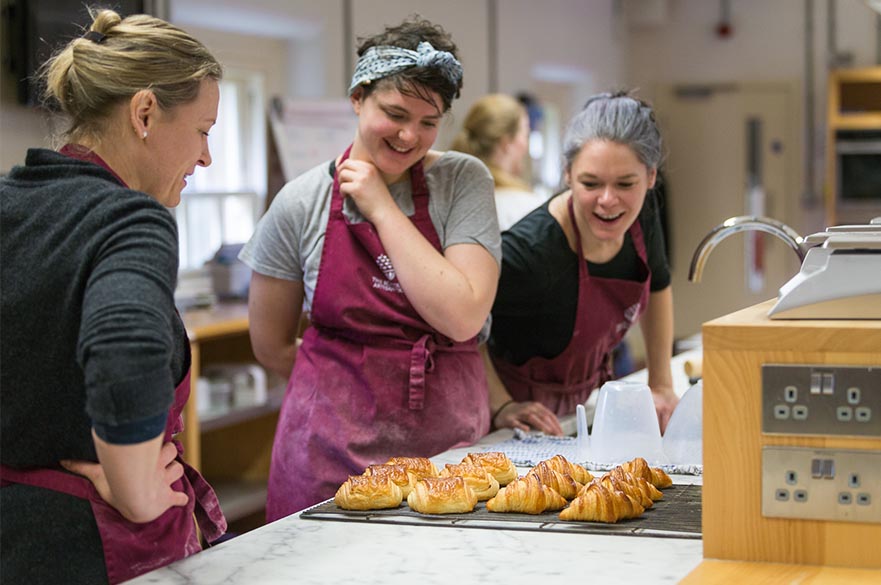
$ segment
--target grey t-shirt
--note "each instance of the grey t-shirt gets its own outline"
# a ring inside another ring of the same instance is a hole
[[[240,254],[240,259],[258,273],[281,279],[303,282],[305,291],[304,310],[310,311],[316,284],[328,218],[333,182],[329,161],[311,169],[285,185],[274,199],[270,208],[258,224],[254,234]],[[492,177],[483,163],[473,156],[447,150],[425,172],[429,193],[429,213],[443,249],[456,244],[479,244],[489,251],[498,263],[501,259],[501,243],[493,193],[494,189]],[[406,215],[412,216],[414,209],[410,183],[408,179],[389,186],[389,190],[395,202]],[[350,222],[356,223],[365,220],[351,199],[347,197],[344,202],[344,214]]]

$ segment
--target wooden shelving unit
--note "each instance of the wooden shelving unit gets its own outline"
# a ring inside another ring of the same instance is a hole
[[[874,130],[881,131],[881,66],[868,68],[844,69],[830,71],[828,79],[828,95],[826,157],[825,203],[826,219],[827,225],[836,225],[842,215],[837,196],[837,188],[836,135],[839,130]]]
[[[192,355],[192,385],[190,397],[184,411],[185,428],[181,437],[187,461],[202,472],[215,489],[232,531],[237,531],[235,522],[263,514],[266,500],[266,488],[273,440],[284,389],[283,385],[271,387],[267,404],[231,409],[222,413],[198,414],[197,379],[208,365],[233,363],[252,364],[256,362],[250,343],[246,303],[220,304],[209,309],[188,311],[182,314],[190,340]]]

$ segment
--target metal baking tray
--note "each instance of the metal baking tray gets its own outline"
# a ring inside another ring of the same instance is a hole
[[[516,530],[660,537],[701,539],[701,485],[675,485],[663,490],[664,498],[658,501],[640,517],[611,524],[588,522],[562,522],[556,512],[534,515],[514,513],[488,513],[484,502],[479,502],[474,511],[465,514],[427,515],[414,512],[405,504],[395,509],[364,511],[348,511],[337,507],[331,498],[302,512],[301,517],[305,519],[318,520],[368,522],[422,526],[443,526],[467,528]]]

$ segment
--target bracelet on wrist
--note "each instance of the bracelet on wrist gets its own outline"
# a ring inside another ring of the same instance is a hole
[[[505,408],[516,401],[514,399],[510,399],[503,403],[494,413],[491,418],[491,426],[496,427],[495,421],[498,416],[502,411]]]

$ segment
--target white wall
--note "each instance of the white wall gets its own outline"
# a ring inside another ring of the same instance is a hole
[[[557,103],[564,118],[573,115],[591,94],[620,86],[623,80],[626,38],[622,19],[615,10],[616,2],[608,0],[586,2],[582,0],[498,0],[499,68],[498,73],[499,91],[513,93],[522,90],[540,92],[544,89],[551,93],[555,84],[568,96],[568,103]]]
[[[636,15],[627,26],[626,78],[631,86],[641,88],[641,95],[651,99],[654,85],[660,83],[694,83],[771,81],[789,83],[800,89],[801,111],[793,123],[798,124],[802,153],[797,181],[800,192],[788,194],[794,228],[807,232],[816,231],[826,225],[822,207],[823,178],[825,165],[826,73],[832,60],[827,50],[829,16],[834,18],[838,54],[850,57],[842,66],[865,67],[877,65],[878,15],[861,0],[838,0],[833,3],[834,14],[827,14],[827,0],[813,0],[813,87],[806,87],[806,0],[730,0],[731,36],[722,39],[715,33],[720,17],[720,3],[703,0],[624,0],[629,16]],[[806,99],[809,89],[814,93],[813,113],[808,114]],[[809,114],[813,124],[813,150],[809,152],[810,139]],[[640,14],[653,14],[640,25]],[[807,204],[812,193],[814,204]]]

